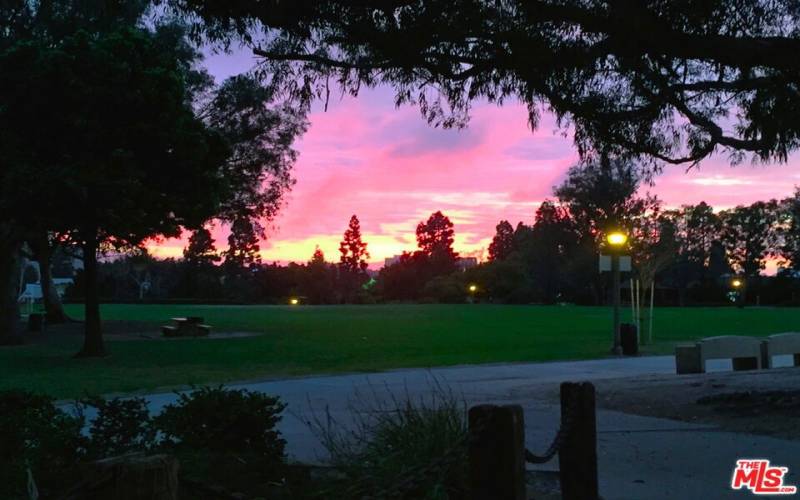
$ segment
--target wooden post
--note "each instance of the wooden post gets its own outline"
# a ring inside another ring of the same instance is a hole
[[[650,306],[650,312],[648,326],[648,333],[647,340],[648,344],[652,344],[653,340],[652,338],[653,334],[653,323],[654,301],[654,289],[655,279],[651,283]]]
[[[493,405],[478,405],[469,409],[468,416],[470,437],[469,450],[469,466],[471,486],[471,500],[526,500],[525,473],[524,421],[522,407],[518,405],[497,406]]]
[[[566,382],[561,384],[561,408],[562,428],[568,421],[568,428],[560,447],[559,456],[559,464],[562,499],[567,500],[595,500],[599,498],[598,489],[595,400],[594,386],[589,382],[577,383]]]

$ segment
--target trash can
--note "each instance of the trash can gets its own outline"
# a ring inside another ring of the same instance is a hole
[[[627,355],[630,356],[638,354],[638,333],[636,325],[628,323],[624,323],[620,325],[620,332],[623,355]]]
[[[28,332],[40,332],[43,330],[44,316],[39,313],[33,313],[28,316]]]

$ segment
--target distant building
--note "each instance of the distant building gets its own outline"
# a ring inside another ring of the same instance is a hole
[[[457,259],[456,264],[459,270],[464,271],[470,268],[478,266],[478,259],[475,257],[461,257]]]
[[[395,264],[399,263],[401,258],[401,255],[394,255],[394,256],[386,258],[385,257],[384,263],[384,267],[388,267]]]

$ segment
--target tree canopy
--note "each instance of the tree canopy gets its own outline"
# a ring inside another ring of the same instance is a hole
[[[197,36],[224,44],[236,40],[249,44],[262,59],[264,81],[303,100],[328,96],[332,85],[355,95],[363,86],[387,84],[395,88],[396,103],[416,103],[429,123],[457,127],[467,123],[471,104],[479,99],[499,103],[515,99],[527,104],[531,126],[536,127],[543,107],[556,113],[562,125],[574,127],[575,143],[583,157],[601,151],[638,156],[650,160],[653,165],[695,163],[716,152],[727,152],[735,163],[750,153],[754,159],[784,161],[800,144],[800,94],[798,90],[800,38],[800,4],[794,1],[752,0],[501,0],[414,0],[248,1],[163,0],[196,21]]]
[[[275,103],[274,94],[246,75],[231,78],[218,87],[198,63],[200,54],[190,45],[185,26],[166,16],[145,20],[148,3],[86,0],[70,2],[27,2],[19,0],[0,6],[0,15],[8,21],[0,33],[0,210],[4,213],[2,255],[15,252],[28,233],[50,231],[72,235],[73,240],[82,244],[86,275],[86,342],[84,354],[103,354],[95,281],[96,255],[101,246],[134,247],[153,237],[178,236],[183,229],[194,229],[215,218],[233,224],[237,247],[256,247],[264,225],[280,208],[282,196],[294,183],[289,172],[296,156],[291,144],[307,125],[302,111]],[[13,271],[4,267],[0,275],[3,285],[3,304],[11,295],[5,287]],[[3,332],[10,329],[4,318],[14,316],[12,309],[3,305]],[[237,258],[248,249],[232,252]]]
[[[496,232],[488,248],[488,261],[502,260],[507,259],[513,250],[513,236],[514,230],[512,225],[506,220],[501,220],[496,226]]]

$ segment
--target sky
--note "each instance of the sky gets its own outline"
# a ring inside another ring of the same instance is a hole
[[[303,262],[309,260],[318,245],[329,261],[338,261],[338,244],[352,214],[358,215],[373,269],[379,267],[385,258],[416,248],[415,226],[439,209],[454,222],[456,251],[483,259],[499,220],[531,223],[537,207],[564,178],[567,169],[578,161],[571,138],[557,128],[554,117],[545,115],[534,132],[527,125],[527,111],[522,104],[510,102],[501,107],[485,103],[475,105],[468,128],[444,130],[428,125],[414,106],[395,107],[391,88],[365,89],[357,98],[332,95],[326,112],[320,102],[312,107],[309,130],[294,146],[300,154],[294,168],[295,185],[261,245],[264,262]],[[688,172],[684,166],[667,166],[649,190],[670,207],[705,201],[717,209],[790,195],[800,183],[800,155],[794,155],[786,164],[756,165],[745,163],[732,167],[724,156],[710,158]],[[246,49],[229,54],[208,55],[205,64],[218,81],[248,69],[256,62]],[[161,241],[151,246],[151,253],[161,257],[179,257],[186,242],[184,238]],[[218,247],[225,247],[226,229],[217,227],[214,232]]]

